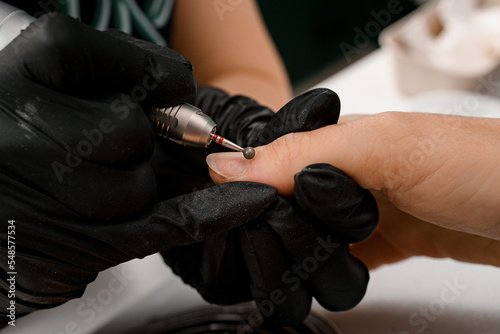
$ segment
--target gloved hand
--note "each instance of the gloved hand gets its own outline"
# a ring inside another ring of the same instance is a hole
[[[295,192],[292,198],[279,197],[265,212],[251,222],[197,244],[173,248],[162,253],[165,260],[184,281],[196,288],[207,301],[219,304],[232,304],[253,299],[265,320],[269,323],[280,326],[293,324],[303,321],[310,311],[312,297],[316,298],[321,305],[332,311],[346,310],[356,305],[364,295],[369,277],[367,269],[360,261],[349,254],[349,244],[361,241],[369,237],[376,227],[378,216],[376,204],[370,193],[356,185],[346,174],[330,165],[318,164],[306,168],[295,176]],[[325,125],[336,123],[340,112],[340,102],[336,94],[326,89],[312,90],[292,100],[276,114],[252,100],[242,96],[230,96],[219,90],[201,87],[193,104],[201,108],[219,124],[218,133],[244,147],[266,144],[287,133],[312,130]],[[205,171],[205,179],[198,178],[198,188],[209,182]],[[181,188],[186,182],[178,181],[178,192],[190,190]],[[218,150],[213,144],[209,151]],[[190,166],[196,165],[191,161]]]
[[[160,202],[156,200],[156,179],[149,161],[153,148],[152,127],[144,112],[150,107],[175,105],[190,99],[196,92],[190,64],[185,58],[170,50],[139,41],[117,32],[98,32],[67,16],[50,14],[36,21],[0,53],[0,186],[0,210],[2,222],[0,266],[3,274],[0,283],[0,326],[9,321],[10,307],[8,272],[15,272],[15,313],[17,317],[34,310],[53,307],[82,295],[88,283],[94,280],[99,271],[134,258],[140,258],[171,247],[196,242],[249,221],[264,211],[276,197],[276,190],[269,186],[247,183],[211,188]]]

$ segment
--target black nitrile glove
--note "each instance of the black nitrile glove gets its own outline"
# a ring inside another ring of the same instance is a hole
[[[162,253],[165,260],[183,280],[196,288],[207,301],[220,304],[231,304],[254,299],[266,322],[280,326],[302,322],[310,312],[312,296],[327,310],[339,311],[351,308],[357,304],[364,295],[369,277],[367,267],[349,253],[349,244],[361,241],[369,237],[376,227],[378,216],[376,204],[370,192],[361,188],[344,173],[330,165],[318,164],[307,167],[295,176],[295,192],[292,198],[279,197],[265,212],[251,222],[198,244],[173,248]],[[326,89],[311,90],[292,100],[276,114],[252,100],[242,96],[230,96],[219,90],[201,87],[194,103],[218,123],[218,133],[244,147],[262,145],[288,133],[311,130],[337,122],[340,110],[340,101],[335,93]],[[179,173],[177,192],[188,191]],[[209,182],[206,170],[204,177],[197,178],[198,188]],[[217,145],[212,145],[208,152],[197,151],[201,157],[218,149]],[[192,154],[189,166],[196,165]],[[201,162],[199,168],[207,168]],[[162,144],[158,149],[166,149]]]
[[[82,295],[88,283],[94,280],[98,272],[134,258],[139,258],[176,246],[198,242],[256,218],[275,200],[277,193],[273,187],[249,183],[227,185],[195,192],[161,202],[156,200],[156,179],[149,161],[153,148],[152,126],[144,113],[147,107],[175,105],[190,99],[196,92],[190,64],[184,57],[168,49],[141,42],[118,32],[98,32],[69,17],[50,13],[36,21],[0,53],[0,183],[2,190],[0,194],[1,234],[0,326],[10,321],[8,308],[14,300],[16,317],[38,309],[50,308]],[[10,295],[10,272],[15,272],[15,298]]]

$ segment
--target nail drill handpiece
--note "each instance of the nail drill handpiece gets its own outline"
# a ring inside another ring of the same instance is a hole
[[[249,147],[243,148],[222,137],[215,134],[216,128],[216,123],[199,109],[189,104],[182,104],[184,105],[166,108],[155,108],[148,115],[153,124],[155,132],[174,141],[183,145],[198,147],[206,147],[213,141],[223,146],[243,153],[244,157],[251,160],[255,154],[254,149]],[[36,19],[29,15],[27,13],[1,1],[0,2],[0,51],[6,46]]]
[[[243,148],[232,142],[216,134],[216,123],[200,109],[186,103],[181,105],[167,108],[154,108],[148,116],[153,123],[155,132],[173,141],[183,145],[195,147],[207,147],[212,141],[223,146],[242,153],[246,159],[252,159],[255,155],[254,149],[250,147]]]

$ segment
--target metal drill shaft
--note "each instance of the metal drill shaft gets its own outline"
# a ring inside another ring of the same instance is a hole
[[[212,141],[223,146],[231,149],[236,151],[243,152],[244,150],[245,149],[232,142],[216,134],[212,134],[212,138],[211,136]]]

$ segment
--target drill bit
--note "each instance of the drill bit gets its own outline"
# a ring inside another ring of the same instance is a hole
[[[244,157],[249,160],[253,158],[255,155],[255,150],[251,147],[249,147],[243,148],[232,142],[212,132],[211,136],[211,140],[216,143],[228,148],[232,149],[236,151],[242,152]]]

